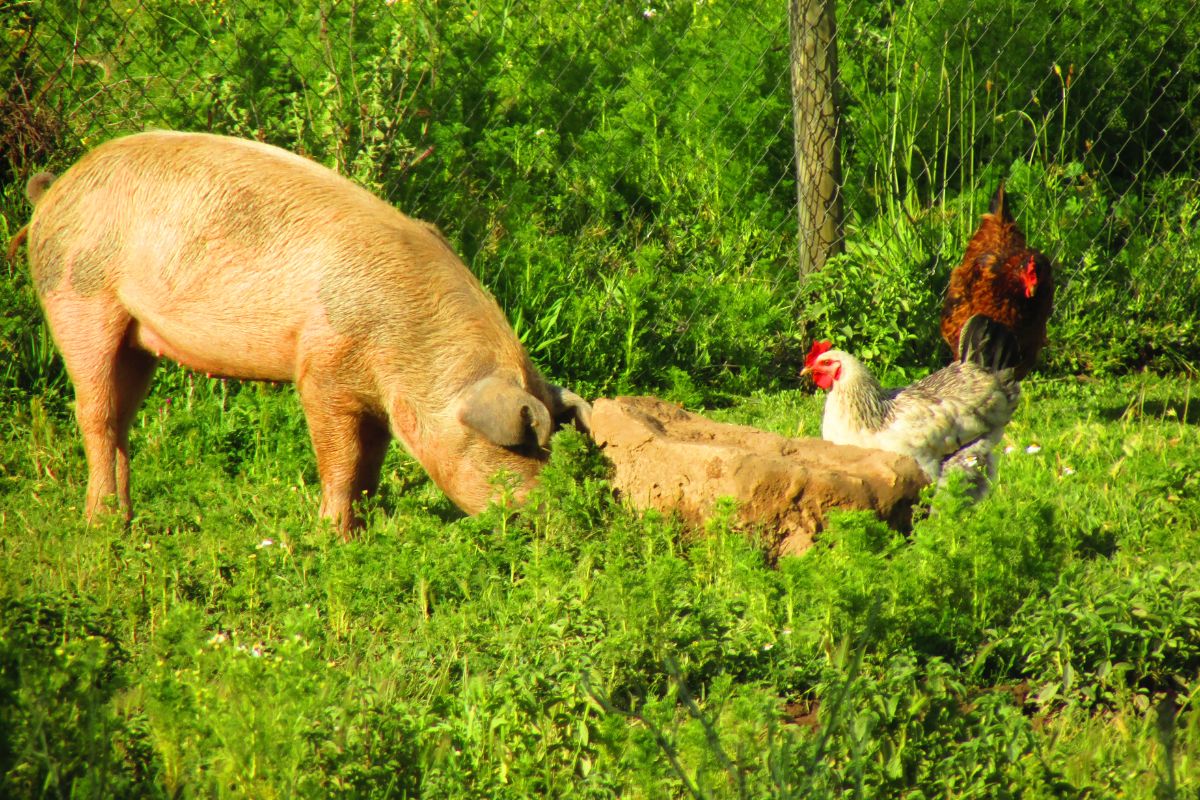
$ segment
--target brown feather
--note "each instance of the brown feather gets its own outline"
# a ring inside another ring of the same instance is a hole
[[[941,319],[941,333],[957,360],[960,330],[971,316],[982,314],[1004,325],[1014,333],[1021,351],[1021,359],[1016,368],[1016,377],[1022,378],[1032,369],[1046,340],[1046,326],[1053,306],[1054,283],[1051,263],[1044,254],[1028,246],[1007,205],[1002,182],[968,245],[962,263],[952,272]],[[1034,261],[1037,284],[1033,297],[1027,299],[1021,275],[1032,257]]]

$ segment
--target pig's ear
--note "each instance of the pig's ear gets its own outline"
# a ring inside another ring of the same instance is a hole
[[[561,426],[571,424],[584,433],[591,434],[591,416],[592,410],[590,404],[580,396],[569,390],[552,384],[550,389],[555,407],[554,413],[556,425]]]
[[[542,402],[512,382],[495,377],[487,377],[465,389],[458,412],[458,420],[493,443],[505,447],[516,447],[529,443],[533,438],[543,448],[548,447],[552,428],[550,413]]]

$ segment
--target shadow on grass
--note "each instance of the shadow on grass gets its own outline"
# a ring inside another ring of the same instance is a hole
[[[1191,425],[1200,425],[1200,396],[1190,398],[1173,398],[1165,401],[1159,400],[1147,400],[1143,403],[1133,402],[1124,406],[1115,406],[1101,409],[1099,413],[1102,418],[1114,422],[1126,419],[1138,419],[1162,422],[1181,422]]]

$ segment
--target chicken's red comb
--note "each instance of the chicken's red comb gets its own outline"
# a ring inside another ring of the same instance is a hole
[[[819,357],[826,352],[832,349],[832,344],[828,339],[814,342],[806,358],[805,365],[807,368],[811,368]]]

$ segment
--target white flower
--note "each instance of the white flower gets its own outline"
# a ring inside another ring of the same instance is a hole
[[[538,137],[542,136],[546,133],[546,129],[544,128],[538,128],[534,133],[534,135]]]
[[[774,645],[772,644],[774,643],[767,643],[762,646],[762,650],[764,651],[768,651],[772,649]]]
[[[642,14],[645,19],[650,19],[654,18],[658,14],[657,10],[651,7],[648,7],[643,10]]]
[[[1069,466],[1063,466],[1062,471],[1062,475],[1067,476],[1075,474],[1075,470]]]
[[[1035,454],[1041,451],[1041,446],[1037,444],[1029,444],[1025,449],[1026,454]]]
[[[1018,448],[1012,445],[1008,445],[1003,450],[1004,454],[1009,454],[1013,452]]]
[[[274,540],[269,538],[265,538],[258,544],[256,549],[263,549],[274,545]]]

